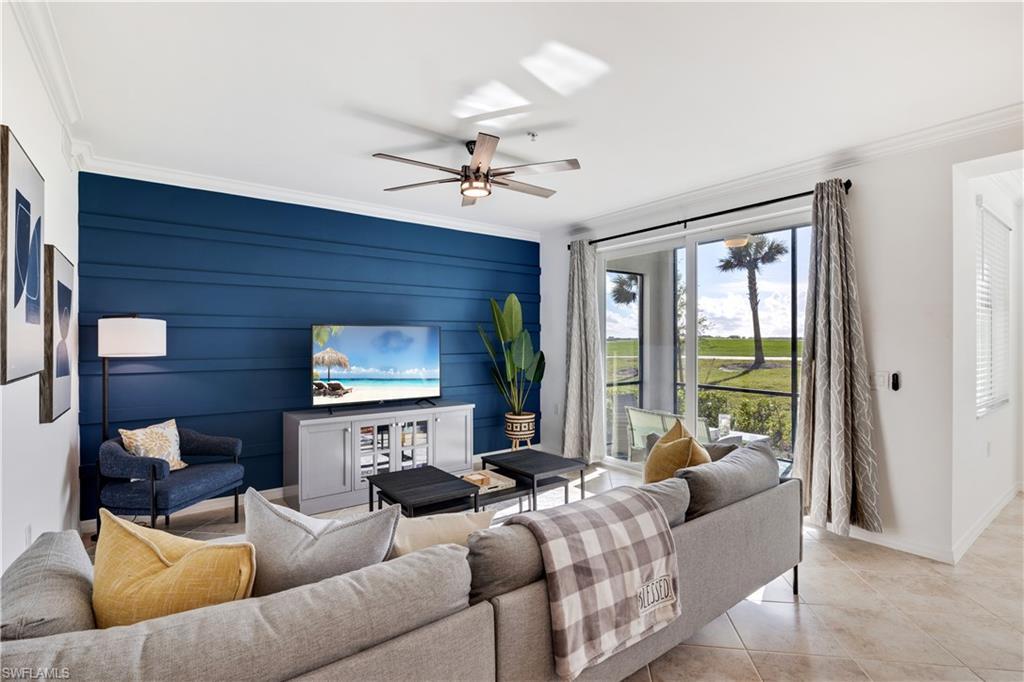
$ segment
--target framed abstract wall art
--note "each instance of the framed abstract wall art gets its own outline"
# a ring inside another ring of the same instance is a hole
[[[44,180],[8,127],[0,125],[0,383],[6,384],[43,371],[43,230]]]
[[[72,328],[71,322],[75,267],[54,245],[46,245],[44,252],[44,284],[45,298],[44,321],[44,365],[40,382],[40,423],[53,422],[71,408],[71,361],[69,347]]]

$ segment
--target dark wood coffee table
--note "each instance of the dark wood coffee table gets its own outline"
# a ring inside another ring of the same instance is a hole
[[[581,498],[585,496],[585,480],[584,476],[587,463],[580,459],[567,458],[531,449],[522,449],[506,453],[481,457],[484,469],[489,465],[499,472],[525,482],[530,486],[532,495],[532,509],[537,510],[537,494],[539,489],[543,489],[545,482],[564,473],[580,471]],[[566,481],[566,502],[568,502],[568,479],[560,479]]]
[[[379,509],[382,502],[400,505],[403,514],[409,517],[468,508],[470,503],[475,512],[479,507],[479,487],[460,478],[432,466],[426,466],[410,469],[367,476],[369,495],[369,510],[374,511],[374,487],[379,488],[377,505]]]

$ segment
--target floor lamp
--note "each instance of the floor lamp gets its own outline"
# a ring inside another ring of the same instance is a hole
[[[166,355],[166,321],[157,319],[141,318],[135,314],[127,315],[101,317],[98,322],[98,356],[102,358],[102,441],[109,439],[109,358],[118,358],[161,357]],[[98,460],[97,459],[96,474],[97,514],[96,518],[97,532],[93,539],[98,538],[100,521],[99,517],[100,497],[103,482]]]

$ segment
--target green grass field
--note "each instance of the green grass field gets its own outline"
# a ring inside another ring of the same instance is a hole
[[[791,364],[789,360],[771,360],[763,367],[752,371],[748,369],[746,361],[702,357],[698,363],[698,382],[704,384],[783,391],[791,391]],[[636,380],[637,376],[638,354],[638,341],[634,339],[615,339],[607,342],[606,352],[607,378],[608,382]],[[739,358],[753,358],[753,338],[704,337],[699,340],[700,356],[719,356]],[[789,339],[777,338],[766,338],[763,343],[766,357],[789,357],[791,344]],[[798,341],[797,353],[802,353],[802,341]]]

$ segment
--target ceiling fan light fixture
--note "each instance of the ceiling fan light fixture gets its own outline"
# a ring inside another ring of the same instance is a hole
[[[461,194],[466,197],[475,198],[488,197],[491,193],[491,184],[488,180],[480,178],[467,178],[462,181],[460,185]]]
[[[728,248],[740,248],[746,246],[750,238],[749,234],[730,238],[723,240],[724,246]]]

